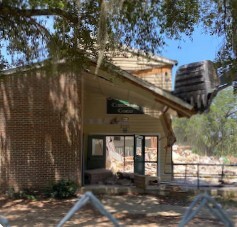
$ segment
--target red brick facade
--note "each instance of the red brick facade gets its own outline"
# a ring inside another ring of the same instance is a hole
[[[0,80],[0,189],[6,189],[14,186],[15,190],[26,188],[42,189],[59,179],[71,179],[81,183],[81,155],[80,151],[81,141],[81,81],[79,73],[68,73],[62,72],[52,73],[53,69],[49,67],[49,71],[44,69],[29,71],[25,73],[19,73],[2,76]]]

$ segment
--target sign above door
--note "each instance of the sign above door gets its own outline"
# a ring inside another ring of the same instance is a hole
[[[126,101],[122,100],[115,99],[109,98],[107,100],[107,114],[144,114],[143,108],[134,104],[131,104]]]

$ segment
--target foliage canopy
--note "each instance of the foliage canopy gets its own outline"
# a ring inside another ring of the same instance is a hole
[[[200,115],[196,115],[189,119],[175,119],[173,122],[173,126],[175,134],[177,138],[178,143],[184,143],[189,145],[193,147],[193,150],[200,154],[205,155],[223,156],[228,155],[237,155],[236,149],[237,145],[237,97],[232,93],[231,89],[225,89],[219,93],[213,102],[208,113]]]
[[[1,0],[0,3],[0,54],[2,67],[20,65],[48,57],[57,57],[55,58],[67,57],[70,59],[77,57],[82,54],[83,50],[96,57],[105,50],[113,48],[130,47],[149,53],[158,53],[165,44],[165,40],[170,39],[181,39],[183,33],[191,37],[192,33],[196,25],[201,25],[211,34],[224,37],[223,45],[218,54],[219,58],[218,65],[221,72],[235,70],[236,52],[237,54],[236,41],[237,37],[236,32],[237,8],[236,0],[166,0],[162,1],[158,0],[46,0]],[[7,59],[5,52],[12,57]]]

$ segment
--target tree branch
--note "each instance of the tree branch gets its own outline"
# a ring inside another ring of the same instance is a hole
[[[36,16],[59,16],[64,18],[72,23],[77,24],[79,21],[77,15],[73,15],[73,14],[58,8],[39,9],[23,9],[9,6],[2,3],[1,5],[0,3],[0,12],[1,16],[6,16],[4,17],[13,16],[31,17]]]
[[[232,115],[237,113],[237,110],[236,110],[232,112],[229,111],[225,116],[225,118],[227,118],[231,116]]]

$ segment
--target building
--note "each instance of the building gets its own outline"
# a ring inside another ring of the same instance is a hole
[[[177,65],[178,61],[168,59],[160,56],[147,56],[136,54],[134,54],[134,52],[125,51],[127,52],[115,52],[111,57],[113,64],[130,73],[138,77],[151,83],[156,86],[168,91],[172,91],[172,70],[173,66]]]
[[[79,62],[70,63],[66,62],[61,62],[54,66],[45,63],[23,68],[1,72],[0,89],[0,183],[1,189],[13,187],[17,190],[25,188],[41,189],[60,179],[71,179],[82,185],[87,182],[86,173],[89,171],[107,168],[113,171],[124,171],[129,164],[130,171],[140,174],[147,174],[150,165],[155,166],[155,174],[159,180],[163,180],[172,178],[171,147],[175,139],[172,132],[170,120],[171,115],[185,116],[189,117],[194,114],[193,107],[173,95],[169,92],[135,76],[111,63],[106,63],[101,66],[97,75],[95,75],[96,63],[92,60],[82,69]],[[119,165],[113,166],[116,160]],[[138,69],[134,74],[141,73]]]

